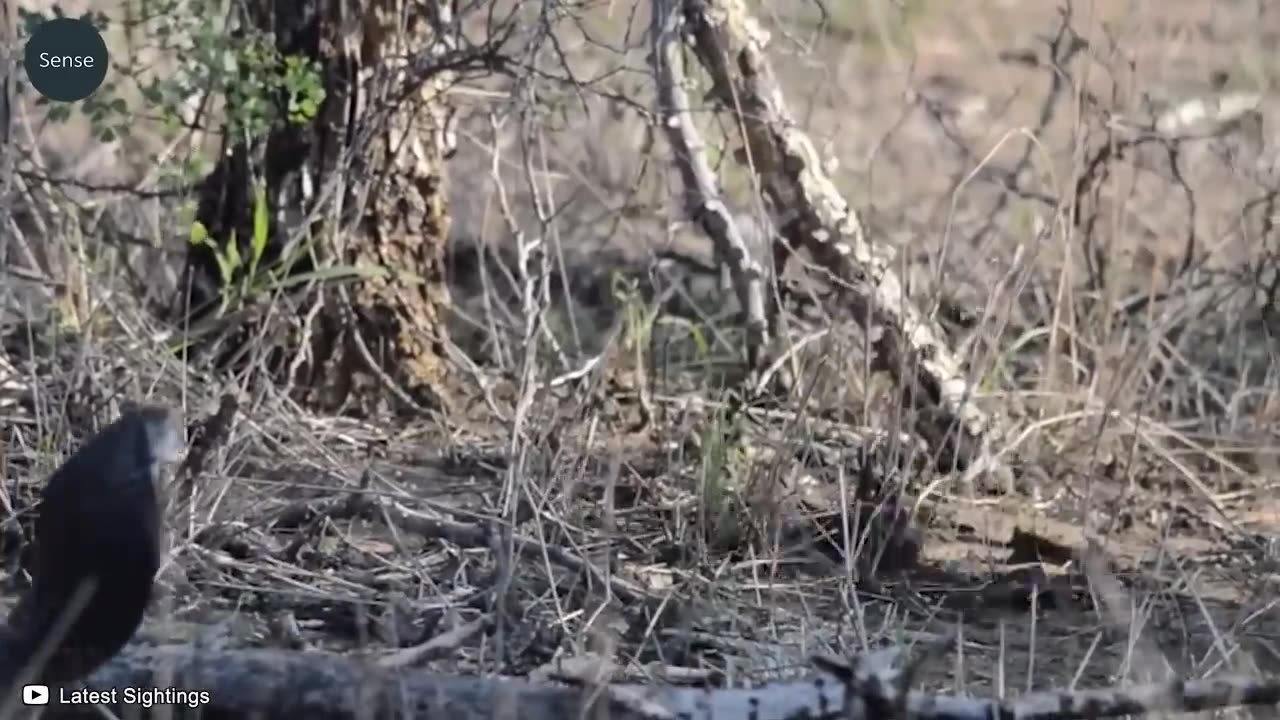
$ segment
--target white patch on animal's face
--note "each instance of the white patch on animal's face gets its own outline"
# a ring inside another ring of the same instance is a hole
[[[176,462],[180,459],[185,446],[182,434],[182,426],[177,412],[167,408],[149,407],[138,410],[152,455],[157,465]]]

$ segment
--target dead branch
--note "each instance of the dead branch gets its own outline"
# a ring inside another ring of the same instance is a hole
[[[581,717],[593,706],[614,720],[658,718],[780,720],[799,717],[856,720],[884,720],[896,713],[913,720],[1065,720],[1166,712],[1193,712],[1237,706],[1270,705],[1280,702],[1280,681],[1234,676],[1192,681],[1175,680],[1130,688],[1028,694],[1016,700],[1000,701],[909,692],[904,699],[899,689],[905,677],[894,664],[898,652],[884,649],[847,662],[815,657],[819,672],[800,680],[774,682],[754,689],[712,689],[632,685],[576,686],[516,679],[454,676],[394,668],[378,668],[372,663],[328,653],[263,650],[216,651],[135,645],[92,676],[84,687],[95,690],[134,688],[170,688],[208,691],[208,703],[190,710],[206,720],[257,717],[300,717],[324,719],[444,718],[451,720],[490,720],[494,717],[533,720]],[[99,717],[93,707],[50,704],[43,716],[50,718]],[[139,710],[119,699],[109,705],[126,716]],[[173,718],[187,717],[178,706]]]
[[[655,73],[660,118],[675,156],[675,164],[682,177],[686,210],[715,244],[718,258],[728,266],[745,322],[748,364],[754,377],[764,365],[768,328],[764,300],[765,272],[758,258],[754,258],[722,198],[719,183],[705,156],[705,146],[691,113],[689,100],[683,86],[685,81],[678,32],[680,16],[677,0],[654,0],[651,33],[652,51],[650,57]]]
[[[85,687],[98,690],[117,688],[172,688],[208,691],[208,703],[191,710],[202,718],[295,717],[321,720],[406,718],[462,720],[520,719],[533,720],[587,717],[593,705],[614,720],[639,720],[643,718],[755,718],[777,720],[787,717],[834,718],[865,718],[865,711],[841,716],[845,690],[828,675],[753,689],[712,690],[659,686],[613,685],[594,687],[531,682],[510,678],[465,677],[384,668],[335,654],[265,650],[206,651],[169,647],[133,647],[91,677]],[[97,717],[91,707],[49,706],[46,718]],[[114,710],[132,712],[121,701]]]
[[[741,0],[683,0],[684,16],[694,36],[694,49],[714,85],[709,97],[739,118],[747,150],[743,159],[757,176],[777,215],[781,233],[794,247],[803,247],[848,290],[858,319],[884,329],[874,341],[877,367],[887,369],[901,388],[908,406],[915,410],[917,430],[935,450],[940,467],[945,471],[986,464],[988,447],[997,432],[993,422],[970,400],[972,391],[961,366],[936,323],[912,304],[891,265],[892,249],[876,245],[867,234],[856,211],[849,206],[826,175],[813,144],[793,120],[765,53],[769,35],[758,25]]]
[[[980,718],[1005,717],[1020,720],[1070,720],[1167,712],[1198,712],[1232,707],[1274,705],[1280,701],[1280,681],[1240,676],[1224,676],[1202,680],[1186,681],[1175,679],[1164,682],[1125,688],[1033,693],[1018,699],[1005,702],[943,696],[913,696],[908,705],[908,714],[919,720],[976,720]]]

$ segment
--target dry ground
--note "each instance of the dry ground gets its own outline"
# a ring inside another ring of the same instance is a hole
[[[625,676],[738,682],[804,672],[810,651],[945,640],[948,654],[929,668],[925,683],[978,694],[1280,667],[1280,617],[1273,606],[1280,440],[1274,87],[1280,12],[1264,3],[1149,0],[1086,3],[872,0],[757,11],[774,36],[770,50],[797,118],[830,157],[838,186],[898,255],[916,301],[939,313],[965,357],[983,401],[1010,429],[1000,447],[1019,471],[1014,487],[965,487],[933,472],[909,440],[891,387],[865,371],[860,335],[838,307],[795,309],[793,339],[832,327],[799,354],[796,397],[733,415],[724,384],[732,375],[732,302],[682,256],[709,265],[710,251],[674,208],[666,146],[644,120],[653,95],[645,69],[647,13],[613,2],[580,7],[553,22],[563,58],[538,45],[537,114],[500,82],[458,89],[460,149],[450,164],[457,343],[473,357],[466,416],[408,423],[311,416],[268,389],[246,392],[166,358],[145,308],[127,293],[129,270],[171,263],[182,242],[172,202],[29,181],[29,240],[56,283],[42,288],[5,278],[5,441],[6,506],[20,511],[73,438],[110,413],[104,399],[156,397],[185,406],[193,423],[212,414],[223,392],[243,393],[239,420],[206,461],[192,505],[173,508],[174,546],[149,634],[383,653],[445,637],[414,660],[432,668],[523,673],[590,650],[614,656]],[[605,372],[536,395],[523,420],[511,410],[527,389],[518,382],[520,314],[506,306],[516,229],[551,240],[557,271],[550,322],[568,361],[544,351],[538,370],[554,377],[609,346]],[[1189,99],[1258,92],[1258,110],[1225,131],[1178,143],[1134,141],[1124,128]],[[88,183],[134,181],[150,168],[119,148],[97,148],[97,163],[70,163],[93,144],[37,123],[31,133],[43,161]],[[720,147],[724,181],[745,217],[759,212],[746,175]],[[108,218],[117,236],[159,240],[171,250],[101,251]],[[17,568],[17,516],[4,535],[10,568]],[[845,501],[874,487],[878,516]],[[27,266],[11,245],[4,263]],[[713,138],[725,121],[706,118]]]

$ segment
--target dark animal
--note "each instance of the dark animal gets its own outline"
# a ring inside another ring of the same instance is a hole
[[[7,626],[0,630],[0,693],[11,689],[21,672],[25,682],[64,683],[86,676],[122,649],[140,625],[160,563],[161,515],[158,484],[160,464],[175,461],[183,448],[180,420],[174,411],[153,406],[132,408],[90,440],[52,474],[44,490],[35,527],[35,564],[32,585],[9,616]]]

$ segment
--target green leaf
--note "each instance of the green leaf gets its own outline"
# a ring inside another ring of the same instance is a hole
[[[215,252],[215,258],[219,268],[219,273],[221,280],[221,284],[224,288],[230,284],[232,271],[230,267],[227,258],[221,253]]]
[[[269,233],[269,220],[267,199],[264,184],[259,182],[255,188],[254,198],[253,235],[251,243],[250,275],[255,274],[259,263],[265,252],[267,246]]]
[[[242,260],[237,241],[233,232],[225,246],[224,253],[229,267],[232,272],[242,267]],[[230,276],[223,279],[228,283],[230,280]]]
[[[146,102],[153,104],[160,104],[163,100],[163,93],[159,86],[159,83],[152,83],[140,87],[141,94]]]
[[[209,237],[207,229],[200,221],[194,221],[192,224],[189,241],[191,245],[196,246],[204,244],[209,244]]]
[[[697,324],[691,324],[690,329],[690,333],[695,345],[698,359],[704,359],[708,357],[710,353],[710,347],[705,335]]]

